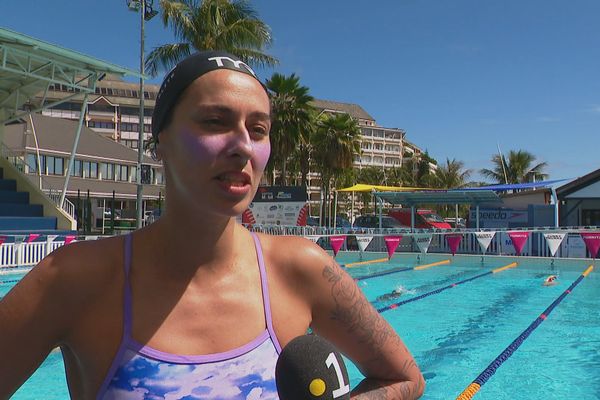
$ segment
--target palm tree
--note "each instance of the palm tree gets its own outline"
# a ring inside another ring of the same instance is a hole
[[[155,76],[161,70],[168,70],[195,50],[224,50],[236,55],[251,66],[272,66],[278,63],[277,59],[264,53],[264,49],[270,45],[272,41],[270,29],[265,23],[259,20],[256,12],[246,0],[160,0],[160,6],[162,10],[162,21],[165,27],[170,27],[179,42],[164,45],[154,48],[147,57],[145,67],[148,74]]]
[[[454,159],[451,160],[447,158],[446,160],[446,164],[439,166],[433,175],[432,181],[435,187],[446,189],[457,189],[462,188],[469,184],[468,180],[472,171],[468,169],[464,170],[464,164],[462,161],[458,161]]]
[[[272,157],[266,170],[271,174],[277,164],[281,173],[281,184],[285,186],[287,179],[287,167],[289,159],[295,149],[299,149],[301,155],[297,157],[302,173],[302,183],[304,187],[309,168],[307,150],[313,123],[313,108],[309,103],[314,99],[309,94],[309,89],[299,84],[299,78],[294,73],[287,77],[276,72],[266,83],[267,88],[271,91],[272,121],[270,136],[272,151]]]
[[[357,122],[349,114],[338,114],[330,115],[324,114],[321,119],[317,122],[317,127],[312,142],[314,166],[321,176],[321,186],[325,197],[323,203],[324,209],[322,215],[326,215],[327,205],[330,199],[330,186],[333,180],[335,185],[336,178],[342,174],[345,169],[352,168],[355,156],[360,155],[360,136],[361,132]]]
[[[498,183],[515,184],[528,182],[532,180],[542,180],[547,178],[549,175],[543,172],[544,168],[547,167],[547,163],[543,162],[532,165],[537,161],[534,155],[524,150],[517,150],[519,151],[509,150],[508,159],[503,156],[498,155],[494,155],[491,160],[494,165],[494,169],[481,169],[480,173]]]

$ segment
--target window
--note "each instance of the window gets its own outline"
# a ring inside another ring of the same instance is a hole
[[[95,179],[99,178],[98,177],[98,163],[96,162],[91,162],[89,163],[90,167],[89,172],[89,177]]]
[[[80,160],[74,160],[74,164],[73,169],[71,172],[72,177],[73,176],[82,177],[83,170],[82,167],[82,161]]]
[[[31,173],[37,173],[37,158],[35,154],[27,154],[27,160],[26,162],[28,166],[28,172]]]
[[[113,180],[115,179],[115,175],[114,164],[110,163],[101,163],[100,166],[100,171],[101,179],[104,180]]]
[[[116,165],[116,179],[119,181],[129,181],[129,170],[128,166],[124,165]]]

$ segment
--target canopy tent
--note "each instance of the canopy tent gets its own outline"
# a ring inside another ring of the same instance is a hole
[[[478,187],[468,188],[462,190],[469,190],[473,191],[482,190],[505,191],[512,190],[517,190],[541,188],[546,188],[550,189],[554,206],[554,211],[555,227],[559,227],[559,212],[558,197],[556,191],[556,187],[558,183],[572,180],[570,177],[562,179],[514,184],[501,184]]]
[[[415,206],[421,204],[471,204],[475,205],[477,209],[476,216],[476,227],[479,228],[479,205],[486,203],[502,203],[501,199],[494,191],[488,190],[471,190],[467,191],[459,190],[429,190],[425,191],[399,192],[375,192],[374,195],[383,201],[384,200],[392,204],[399,204],[411,206],[411,228],[414,229],[415,221]]]
[[[350,187],[345,188],[341,189],[336,189],[336,192],[361,192],[384,191],[406,191],[427,190],[431,190],[426,188],[404,187],[387,186],[379,185],[374,185],[358,183]]]
[[[77,131],[67,167],[64,186],[58,206],[62,208],[80,135],[87,103],[88,95],[95,93],[96,85],[106,74],[143,78],[138,72],[96,59],[4,28],[0,28],[0,149],[7,152],[2,143],[4,125],[28,116],[32,113],[61,104],[77,96],[84,96]],[[66,88],[65,97],[51,103],[46,102],[48,91],[57,85]]]

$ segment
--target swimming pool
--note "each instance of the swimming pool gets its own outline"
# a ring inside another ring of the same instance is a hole
[[[357,282],[368,298],[378,308],[415,297],[508,264],[516,260],[520,266],[474,280],[382,313],[401,336],[415,357],[426,378],[427,386],[423,399],[454,399],[574,281],[578,278],[590,263],[583,260],[556,260],[554,267],[549,259],[516,257],[486,257],[482,265],[481,257],[463,256],[428,255],[419,260],[415,254],[396,255],[392,261],[366,264],[347,269],[354,278],[367,277]],[[595,270],[580,283],[497,371],[473,398],[478,399],[600,399],[600,344],[600,274]],[[60,353],[53,353],[13,398],[18,399],[68,399]],[[401,268],[431,263],[449,258],[449,263],[418,270],[410,270],[370,278],[366,276]],[[397,300],[377,301],[377,297],[390,292],[400,286],[406,290]],[[348,264],[359,261],[358,253],[338,253],[337,262]],[[550,274],[558,274],[560,283],[551,287],[541,286],[543,279]],[[352,387],[363,379],[355,366],[348,364]],[[365,254],[365,260],[383,258],[383,253]],[[1,297],[12,284],[0,284]],[[8,276],[0,277],[0,281],[8,280]]]

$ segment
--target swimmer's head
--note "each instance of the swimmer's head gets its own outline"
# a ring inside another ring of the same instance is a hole
[[[155,106],[152,117],[152,144],[157,145],[159,133],[169,124],[172,111],[181,95],[192,82],[201,76],[214,70],[225,69],[235,71],[249,75],[255,78],[266,91],[264,84],[259,80],[252,68],[237,57],[231,54],[221,51],[201,51],[190,56],[179,62],[167,75],[164,79],[157,96]]]

